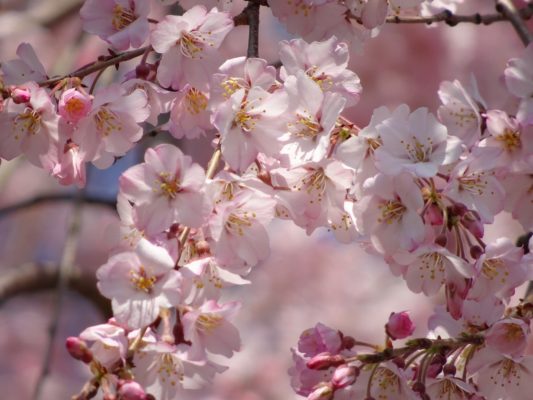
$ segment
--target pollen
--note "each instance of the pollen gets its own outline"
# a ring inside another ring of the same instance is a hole
[[[379,205],[378,208],[382,214],[378,218],[378,222],[381,223],[391,224],[395,222],[400,220],[407,209],[402,203],[396,200],[389,200]]]
[[[244,229],[248,228],[252,226],[253,219],[255,218],[255,213],[250,214],[248,211],[244,211],[240,213],[231,213],[227,219],[225,225],[226,229],[231,232],[240,236],[244,236]]]
[[[508,128],[506,128],[503,134],[496,136],[496,140],[501,143],[501,144],[506,151],[510,153],[515,151],[521,147],[521,140],[519,132]]]
[[[148,275],[148,274],[143,266],[139,266],[138,270],[131,270],[129,274],[130,274],[130,280],[133,285],[137,290],[142,291],[146,293],[150,293],[153,287],[157,280],[155,276]]]
[[[81,99],[77,98],[71,98],[66,102],[65,107],[66,111],[70,114],[78,114],[84,111],[85,105],[83,101]]]
[[[96,126],[97,131],[103,136],[105,137],[109,136],[113,131],[122,131],[122,126],[120,122],[115,113],[109,110],[105,107],[101,107],[99,111],[94,115],[94,119]]]
[[[198,34],[191,32],[181,31],[181,37],[176,44],[179,44],[181,53],[186,57],[193,59],[199,57],[203,51],[204,47],[204,39]]]
[[[118,31],[123,29],[133,23],[137,18],[132,9],[122,7],[121,5],[117,4],[113,9],[112,26]]]
[[[25,133],[31,135],[37,134],[40,129],[41,125],[41,115],[37,112],[30,108],[26,108],[24,112],[16,116],[13,121],[13,130],[15,133],[15,138],[18,139],[20,133],[23,134]]]
[[[174,199],[181,189],[179,180],[177,176],[171,177],[171,173],[163,172],[159,174],[159,188],[162,194],[169,199]]]
[[[201,314],[196,321],[196,325],[197,329],[204,332],[208,332],[213,330],[220,326],[223,320],[221,316],[213,314]]]
[[[234,127],[239,125],[243,132],[250,132],[254,129],[256,124],[255,117],[246,112],[242,107],[236,114],[234,118],[233,125]]]
[[[321,130],[321,126],[313,116],[297,114],[297,120],[295,124],[291,123],[288,124],[288,128],[290,132],[299,138],[306,138],[313,139],[317,137]]]
[[[190,114],[197,115],[201,112],[206,110],[208,102],[207,98],[202,92],[195,88],[190,88],[185,96],[185,101],[187,110]]]

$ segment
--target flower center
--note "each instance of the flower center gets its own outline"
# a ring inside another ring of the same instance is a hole
[[[223,95],[224,98],[228,98],[241,88],[248,88],[248,85],[243,80],[243,79],[236,77],[230,77],[222,82],[220,85],[224,92]]]
[[[206,96],[201,92],[195,88],[190,88],[185,96],[186,106],[187,109],[190,114],[197,115],[202,111],[203,111],[207,108],[208,100]]]
[[[40,130],[41,124],[41,115],[37,112],[30,108],[26,108],[24,112],[16,116],[13,121],[13,129],[15,133],[15,138],[19,140],[19,133],[26,133],[32,135],[36,134]]]
[[[182,31],[181,34],[181,38],[177,41],[180,46],[180,51],[184,56],[192,59],[197,57],[203,50],[204,42],[201,37],[190,32]]]
[[[143,266],[140,266],[138,270],[130,270],[130,280],[133,285],[137,290],[142,291],[146,293],[150,293],[153,287],[157,280],[155,276],[148,275],[148,274]]]
[[[503,261],[499,259],[489,259],[484,261],[482,265],[481,272],[488,280],[493,280],[499,276],[501,271],[505,266]],[[506,281],[505,277],[501,277],[502,283]],[[505,275],[509,275],[508,270],[502,273]]]
[[[404,147],[407,154],[410,160],[414,162],[425,162],[429,161],[429,157],[432,151],[432,139],[428,138],[429,145],[427,146],[423,144],[413,135],[413,141],[407,143],[402,140],[401,143]]]
[[[306,115],[302,115],[298,114],[296,123],[288,123],[288,128],[290,132],[299,138],[309,138],[313,139],[318,135],[321,130],[321,125],[312,116]]]
[[[256,124],[255,117],[251,115],[242,107],[236,114],[234,118],[233,127],[240,126],[241,130],[245,132],[251,132],[254,128]]]
[[[180,183],[179,179],[175,176],[170,180],[170,173],[163,172],[159,174],[160,182],[160,189],[163,194],[169,199],[174,199],[179,191],[181,190]]]
[[[215,329],[220,326],[223,320],[221,316],[213,314],[201,314],[196,321],[196,325],[197,329],[201,331],[208,332]]]
[[[333,81],[331,77],[323,72],[319,74],[317,73],[318,69],[317,65],[312,67],[311,67],[306,70],[306,74],[324,91],[326,91],[330,89],[333,85]]]
[[[253,219],[257,216],[255,213],[249,214],[248,211],[243,211],[239,214],[235,213],[231,213],[227,219],[225,225],[226,229],[231,232],[240,236],[244,236],[244,229],[252,226]]]
[[[98,132],[103,136],[107,137],[114,131],[122,131],[122,126],[116,115],[111,111],[104,107],[100,107],[102,108],[95,114],[94,118]]]
[[[78,114],[82,113],[85,108],[85,104],[84,103],[81,99],[77,98],[71,98],[66,102],[65,107],[66,111],[70,114]]]
[[[121,5],[117,4],[113,9],[112,26],[118,31],[123,29],[133,23],[137,18],[132,9],[122,7]]]
[[[496,136],[496,140],[502,143],[502,145],[507,152],[513,152],[521,147],[521,141],[519,132],[508,128],[506,128],[503,134]]]
[[[378,222],[381,223],[392,224],[392,223],[400,220],[407,209],[402,203],[396,200],[390,200],[377,206],[381,213],[381,215],[378,219]]]
[[[485,189],[488,183],[484,178],[484,173],[474,173],[472,174],[463,176],[458,178],[459,186],[459,191],[465,190],[470,192],[475,195],[483,195]]]

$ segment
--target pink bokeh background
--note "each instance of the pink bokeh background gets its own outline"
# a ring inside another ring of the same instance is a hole
[[[227,363],[231,369],[217,378],[214,388],[192,398],[222,400],[296,399],[286,372],[291,362],[290,347],[295,344],[301,331],[320,321],[364,341],[383,342],[383,326],[392,311],[409,310],[417,324],[415,335],[424,335],[426,322],[434,304],[442,302],[442,298],[428,298],[410,293],[402,280],[393,276],[382,261],[366,253],[357,245],[339,245],[327,231],[319,231],[309,237],[291,223],[279,221],[271,225],[271,258],[255,268],[249,277],[251,284],[228,292],[227,299],[243,301],[243,308],[235,323],[242,333],[243,350]],[[352,55],[351,68],[360,76],[364,90],[360,103],[344,113],[361,127],[366,125],[374,108],[383,105],[393,107],[405,102],[413,108],[424,106],[435,112],[438,105],[437,91],[441,81],[459,79],[466,83],[472,73],[476,76],[482,94],[492,108],[508,107],[513,101],[506,93],[501,76],[508,58],[518,56],[523,46],[509,23],[496,23],[489,26],[462,24],[452,28],[441,24],[434,27],[399,25],[385,25],[379,36],[367,43],[363,53]],[[0,61],[14,58],[17,45],[23,41],[31,43],[52,75],[66,73],[106,53],[106,44],[97,38],[84,35],[75,12],[45,26],[35,21],[35,8],[58,7],[61,1],[0,1]],[[0,398],[29,400],[42,365],[54,301],[53,291],[11,298],[0,307]],[[0,273],[4,274],[27,262],[59,262],[72,207],[62,202],[31,208],[0,219]],[[64,399],[77,392],[88,376],[85,366],[67,356],[63,344],[66,336],[76,335],[88,325],[103,322],[103,318],[96,308],[77,294],[69,291],[62,305],[50,372],[45,383],[42,399]],[[51,178],[21,159],[0,165],[0,208],[45,193],[72,192],[72,188],[61,187]],[[103,239],[108,225],[117,221],[112,209],[85,205],[76,266],[85,271],[93,271],[107,259],[107,248]],[[277,41],[289,37],[264,7],[261,16],[260,55],[272,62],[277,61]],[[89,192],[113,199],[119,172],[110,173],[95,173],[90,177]],[[210,138],[179,143],[181,147],[205,165],[211,151]],[[228,57],[244,54],[248,28],[239,26],[229,37],[225,49]],[[488,234],[516,237],[521,229],[503,214]],[[490,0],[466,0],[461,12],[494,13],[494,2]],[[125,168],[139,156],[141,151],[117,165],[117,171]],[[103,77],[109,81],[115,78],[110,68]],[[244,2],[234,1],[234,8],[239,10]],[[164,10],[155,10],[156,19]],[[167,135],[156,140],[171,140]]]

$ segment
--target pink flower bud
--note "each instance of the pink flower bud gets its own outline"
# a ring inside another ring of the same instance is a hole
[[[118,392],[117,392],[119,400],[146,400],[147,398],[146,394],[144,390],[140,384],[134,381],[119,381],[118,386]]]
[[[404,311],[399,313],[391,313],[388,321],[385,327],[387,333],[392,340],[405,338],[409,336],[414,332],[415,326],[411,320],[407,312]]]
[[[332,384],[335,389],[341,389],[348,386],[353,384],[359,374],[359,369],[354,366],[342,365],[337,367],[333,374],[331,381]]]
[[[86,342],[77,337],[68,337],[66,341],[66,346],[67,350],[72,357],[85,363],[89,363],[92,361],[93,357],[92,353],[87,346]]]
[[[64,91],[58,103],[58,113],[66,120],[73,123],[77,123],[79,120],[87,115],[91,109],[92,105],[92,97],[73,88]]]
[[[333,398],[334,390],[332,386],[328,384],[326,384],[318,387],[312,392],[308,395],[307,399],[310,400],[329,400]]]
[[[332,355],[328,352],[324,352],[317,355],[311,358],[306,364],[309,369],[317,370],[321,370],[340,365],[345,363],[344,358],[340,355]]]
[[[21,104],[29,102],[31,98],[31,94],[29,90],[25,88],[15,87],[11,89],[11,97],[14,103],[19,104]]]

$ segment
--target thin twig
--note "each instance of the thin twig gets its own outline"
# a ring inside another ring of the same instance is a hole
[[[450,26],[454,26],[460,23],[470,23],[478,25],[489,25],[496,22],[502,22],[508,19],[500,13],[490,14],[482,14],[478,13],[466,15],[455,14],[447,10],[431,16],[390,16],[386,18],[386,22],[390,24],[425,24],[429,25],[433,23],[443,22]],[[533,15],[533,4],[518,11],[519,18],[526,20],[530,19]],[[362,23],[361,18],[353,16],[351,17],[361,23]]]
[[[59,77],[53,78],[40,82],[39,83],[40,86],[52,86],[64,79],[76,77],[81,79],[90,74],[113,65],[141,56],[150,48],[148,46],[117,54],[113,56],[107,57],[103,60],[92,63],[70,74]]]
[[[74,194],[64,193],[60,193],[56,194],[48,194],[37,196],[33,198],[15,203],[15,204],[0,208],[0,219],[17,212],[25,210],[32,207],[48,203],[61,202],[71,202],[76,200],[77,198]],[[116,207],[116,202],[98,197],[87,195],[81,200],[86,204],[91,204],[104,206],[113,209]]]
[[[510,22],[525,46],[527,46],[532,40],[532,36],[524,22],[523,18],[511,0],[496,0],[496,9]]]
[[[62,256],[59,268],[59,275],[57,281],[57,289],[56,298],[48,334],[48,342],[43,359],[41,373],[36,384],[33,397],[34,400],[40,400],[44,383],[50,371],[54,344],[61,314],[61,307],[68,285],[68,279],[72,272],[79,240],[79,234],[81,229],[81,225],[83,202],[83,192],[79,192],[78,197],[74,204],[73,211],[70,220]]]

